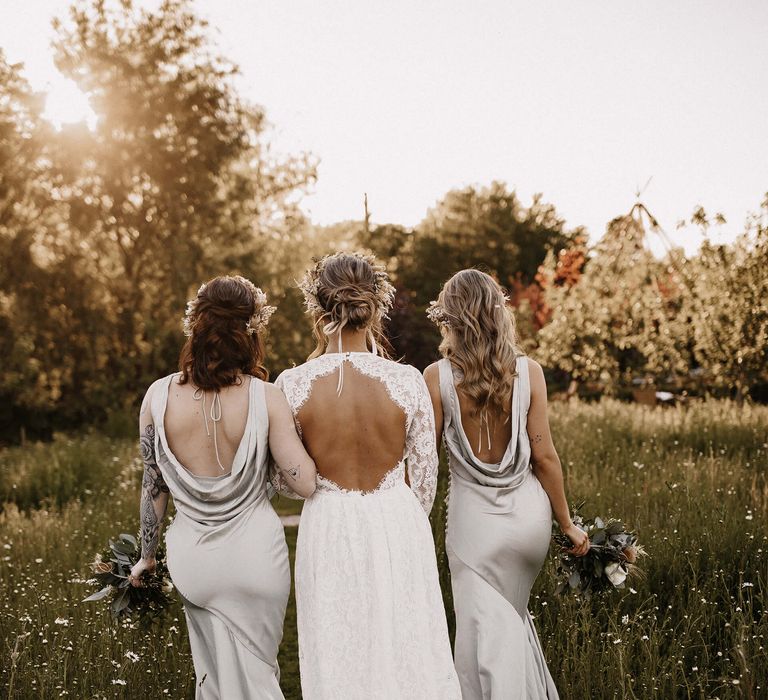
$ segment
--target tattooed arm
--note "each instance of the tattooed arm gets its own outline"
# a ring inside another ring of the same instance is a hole
[[[293,414],[287,401],[281,390],[274,385],[265,384],[266,400],[269,418],[269,443],[270,451],[283,479],[293,492],[304,498],[310,497],[316,489],[316,465],[306,450],[296,431]]]
[[[141,577],[144,572],[153,572],[156,566],[155,555],[159,543],[160,527],[168,505],[169,491],[156,460],[155,447],[155,431],[150,409],[151,387],[144,399],[140,415],[140,451],[143,462],[143,474],[140,505],[140,536],[142,557],[132,569],[130,579],[133,586],[141,586]]]

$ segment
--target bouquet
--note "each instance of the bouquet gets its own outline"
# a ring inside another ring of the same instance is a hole
[[[108,599],[111,613],[115,619],[135,613],[143,620],[150,620],[165,612],[172,601],[170,594],[173,588],[165,562],[162,548],[158,548],[156,556],[157,566],[154,574],[143,574],[143,586],[135,587],[130,584],[128,577],[132,568],[141,559],[141,551],[136,538],[129,534],[120,534],[115,540],[109,539],[109,552],[97,554],[91,566],[94,575],[87,583],[99,586],[99,590],[86,598],[83,602],[91,602]]]
[[[552,539],[562,548],[558,555],[557,571],[561,578],[555,592],[560,595],[570,592],[588,597],[593,594],[623,588],[627,577],[641,573],[636,563],[639,557],[644,556],[645,552],[639,544],[636,533],[629,531],[621,521],[613,519],[604,520],[599,517],[587,519],[575,512],[573,519],[574,524],[588,534],[590,542],[590,549],[584,557],[577,557],[565,551],[573,546],[566,535],[557,532]]]

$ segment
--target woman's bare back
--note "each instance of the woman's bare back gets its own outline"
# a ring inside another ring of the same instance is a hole
[[[350,362],[345,362],[342,394],[338,395],[337,391],[339,370],[317,379],[313,385],[310,396],[297,414],[307,450],[314,460],[319,474],[345,489],[367,491],[375,489],[385,475],[401,461],[405,449],[406,433],[406,414],[392,399],[385,385],[378,379],[359,372]]]
[[[436,479],[437,456],[434,438],[434,418],[426,384],[417,369],[368,352],[348,352],[343,354],[327,353],[282,373],[275,382],[288,401],[308,452],[317,465],[318,474],[331,483],[330,487],[353,491],[373,491],[399,469],[427,512],[431,507]],[[290,494],[279,482],[272,482],[279,491]]]
[[[475,457],[488,464],[497,464],[501,462],[507,449],[512,433],[512,428],[508,412],[505,416],[500,410],[489,409],[483,415],[482,420],[478,404],[456,387],[456,393],[460,407],[462,427]],[[511,406],[512,396],[507,406]]]
[[[205,405],[203,401],[203,394],[190,384],[179,384],[175,377],[170,384],[164,423],[165,431],[169,446],[175,457],[195,476],[215,477],[229,473],[236,453],[244,434],[249,411],[250,377],[243,377],[239,384],[227,387],[219,391],[220,416],[214,437],[214,421],[210,414],[213,406],[213,418],[219,417],[219,407],[212,404],[216,393],[210,391],[204,393]],[[218,444],[218,460],[216,448]]]

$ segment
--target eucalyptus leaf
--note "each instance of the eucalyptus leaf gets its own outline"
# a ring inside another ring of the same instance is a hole
[[[135,536],[123,532],[120,536],[123,540],[126,540],[132,544],[134,550],[138,549],[138,542]]]
[[[89,596],[81,602],[91,602],[100,600],[107,596],[110,592],[112,590],[112,586],[106,586],[97,592]]]
[[[129,543],[118,540],[118,541],[110,544],[114,552],[123,554],[127,556],[135,553],[136,548]]]
[[[112,613],[116,618],[129,604],[130,600],[129,596],[129,592],[127,589],[123,589],[116,598],[112,601],[111,606]]]

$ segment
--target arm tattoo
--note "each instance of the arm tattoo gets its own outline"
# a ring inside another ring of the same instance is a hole
[[[154,426],[150,424],[146,426],[144,434],[140,436],[140,450],[144,466],[140,510],[142,558],[154,558],[159,541],[159,534],[161,518],[157,513],[155,506],[155,502],[161,494],[169,492],[156,460],[154,441],[155,435]]]
[[[536,434],[533,439],[533,442],[536,443],[540,443],[542,440],[543,439],[541,434]]]
[[[295,481],[299,479],[301,470],[299,464],[297,466],[283,470]]]

